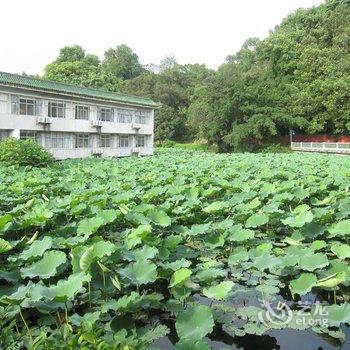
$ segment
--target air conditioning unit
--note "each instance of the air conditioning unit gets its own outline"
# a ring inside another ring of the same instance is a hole
[[[52,118],[48,117],[41,116],[37,117],[37,123],[40,124],[51,124],[52,122]]]
[[[92,120],[91,124],[94,128],[95,127],[99,128],[103,126],[103,122],[100,120]]]
[[[141,125],[137,123],[132,123],[132,127],[133,129],[137,129],[137,130],[141,128]]]
[[[103,150],[99,148],[95,148],[97,149],[92,149],[92,155],[102,155],[103,154]]]
[[[132,154],[139,154],[140,150],[140,148],[138,147],[133,147],[131,151]]]

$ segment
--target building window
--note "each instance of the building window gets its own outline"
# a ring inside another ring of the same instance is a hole
[[[76,134],[75,137],[75,148],[89,148],[90,143],[90,139],[89,134]]]
[[[100,134],[99,139],[99,147],[104,148],[110,148],[112,143],[111,140],[111,135],[105,134]]]
[[[139,135],[138,137],[137,135],[136,142],[136,147],[145,147],[146,145],[146,136],[143,136]]]
[[[19,114],[22,115],[28,115],[32,116],[36,115],[36,101],[35,99],[27,98],[19,98]]]
[[[119,138],[119,147],[120,147],[124,148],[129,147],[129,135],[120,135]]]
[[[75,119],[78,119],[89,120],[89,108],[88,106],[76,105],[75,108]]]
[[[29,131],[21,130],[20,133],[20,139],[23,140],[32,140],[37,142],[38,139],[37,134],[37,133],[33,131]]]
[[[149,113],[148,111],[144,111],[138,110],[136,111],[135,112],[135,123],[144,124],[148,124],[149,117]]]
[[[133,111],[125,109],[118,109],[117,112],[117,122],[120,123],[131,123],[132,121]]]
[[[66,133],[53,132],[45,135],[45,144],[46,148],[53,149],[67,149],[72,148],[71,145],[71,139],[70,135]]]
[[[66,107],[65,103],[57,102],[49,102],[48,105],[48,116],[54,118],[65,118]]]
[[[0,141],[8,137],[8,131],[4,130],[6,131],[3,130],[0,130]]]
[[[112,108],[104,107],[98,107],[97,113],[98,120],[105,121],[113,122],[113,112]]]

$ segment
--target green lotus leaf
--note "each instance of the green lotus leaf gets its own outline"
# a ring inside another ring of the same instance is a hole
[[[292,293],[293,294],[297,294],[302,295],[306,294],[311,291],[311,290],[316,284],[317,279],[315,275],[311,273],[302,273],[298,278],[291,281],[289,287]]]
[[[249,256],[247,251],[245,248],[241,247],[240,249],[235,249],[233,253],[228,257],[228,264],[231,266],[241,261],[245,261],[249,259]]]
[[[0,232],[6,231],[7,229],[10,225],[12,220],[12,216],[8,214],[6,214],[1,216],[0,217]]]
[[[331,247],[331,251],[336,255],[342,260],[350,257],[350,245],[344,244],[333,244]]]
[[[164,268],[166,269],[170,269],[174,271],[178,270],[182,268],[186,268],[190,267],[191,263],[189,260],[182,258],[182,259],[171,262],[164,264]]]
[[[202,209],[203,211],[204,212],[209,214],[214,213],[216,213],[222,211],[225,207],[225,202],[219,201],[217,201],[212,203],[206,207]]]
[[[350,234],[350,219],[346,219],[348,220],[344,220],[337,223],[330,228],[329,231],[332,237],[337,236],[345,236]]]
[[[151,212],[150,216],[149,216],[152,221],[156,224],[162,227],[167,227],[171,225],[171,218],[163,211],[157,210],[152,212]]]
[[[19,255],[19,259],[26,260],[37,257],[42,256],[46,250],[50,249],[52,247],[53,241],[51,237],[49,236],[44,236],[41,240],[37,240],[35,241],[26,249]]]
[[[70,275],[67,279],[58,281],[58,283],[42,291],[44,297],[50,300],[62,301],[66,301],[72,299],[78,291],[82,288],[84,283],[91,281],[91,276],[85,274],[81,272],[81,273],[74,274]]]
[[[0,254],[3,253],[10,251],[12,248],[12,247],[11,243],[1,238],[0,239]]]
[[[322,268],[328,265],[329,263],[328,259],[327,259],[326,255],[325,255],[321,253],[315,253],[317,254],[310,255],[306,255],[301,257],[299,262],[298,264],[300,268],[305,270],[312,271]]]
[[[208,306],[200,305],[198,306],[192,306],[187,309],[183,311],[179,312],[175,325],[177,333],[180,339],[189,339],[193,341],[200,340],[209,333],[211,333],[214,326],[214,322],[212,312]]]
[[[118,215],[118,211],[113,209],[107,209],[109,210],[104,210],[98,213],[98,217],[102,219],[103,220],[103,224],[107,224],[111,223],[115,221]]]
[[[145,260],[152,259],[158,254],[158,249],[155,247],[151,247],[147,245],[142,246],[144,247],[132,251],[133,258],[134,260],[138,260],[145,259]]]
[[[195,278],[197,281],[204,282],[208,283],[215,280],[219,277],[226,277],[227,272],[226,274],[225,270],[217,268],[207,268],[199,270],[196,274],[195,277]]]
[[[45,279],[49,278],[57,274],[57,268],[66,262],[66,254],[61,251],[56,251],[46,251],[42,259],[34,263],[27,267],[21,269],[21,274],[23,278],[27,277],[31,278],[38,277]]]
[[[339,326],[342,323],[346,323],[350,324],[350,303],[344,302],[346,303],[344,303],[340,305],[332,305],[328,307],[327,308],[328,314],[327,318],[332,322],[332,326],[333,325]]]
[[[254,228],[259,227],[266,224],[269,220],[269,216],[263,213],[258,213],[254,214],[248,218],[245,224],[246,227],[250,228]]]
[[[5,294],[3,296],[1,292],[0,296],[0,300],[10,304],[20,304],[29,294],[29,293],[35,285],[32,281],[29,281],[27,285],[21,285],[16,289],[9,294]]]
[[[336,287],[340,284],[344,282],[346,279],[346,273],[344,272],[338,272],[336,273],[331,275],[317,281],[315,285],[318,287],[325,288],[330,288],[332,289]]]
[[[131,229],[126,239],[126,244],[129,250],[130,249],[131,249],[139,244],[141,244],[146,237],[151,233],[152,229],[151,225],[139,225],[137,228]]]
[[[208,344],[201,340],[195,341],[188,339],[182,339],[175,345],[174,350],[211,350],[211,348]]]
[[[91,264],[99,259],[103,258],[105,256],[109,256],[116,250],[116,246],[112,243],[107,241],[100,241],[95,243],[84,251],[80,258],[79,264],[80,268],[82,271],[86,271],[90,269]]]
[[[255,258],[253,262],[253,267],[254,265],[257,269],[262,271],[263,270],[275,267],[281,263],[281,260],[273,255],[265,253]]]
[[[254,238],[254,231],[253,231],[249,229],[244,229],[243,230],[242,225],[236,225],[232,227],[231,232],[228,238],[231,241],[241,242],[244,241]]]
[[[323,240],[316,240],[312,242],[310,246],[314,251],[320,250],[326,247],[327,245],[327,243]]]
[[[304,211],[294,216],[287,217],[286,219],[282,220],[281,219],[282,223],[288,226],[295,228],[299,228],[304,226],[305,224],[310,223],[313,219],[313,214],[309,211]]]
[[[225,300],[228,294],[231,290],[234,284],[232,281],[225,281],[213,286],[212,286],[203,290],[203,295],[211,299],[220,300]]]
[[[141,259],[131,264],[126,268],[122,271],[119,272],[124,275],[129,279],[138,285],[140,285],[154,282],[157,278],[157,266],[153,263],[148,260],[144,261]]]
[[[169,286],[170,288],[180,284],[183,284],[189,277],[192,273],[192,272],[190,269],[186,268],[181,268],[176,271],[175,271],[171,277]]]
[[[89,236],[92,234],[96,233],[100,227],[104,224],[104,220],[103,219],[99,217],[94,217],[96,218],[89,218],[81,220],[78,225],[77,230],[77,234],[80,235]]]

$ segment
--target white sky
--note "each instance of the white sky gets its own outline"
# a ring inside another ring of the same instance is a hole
[[[45,65],[57,57],[61,47],[78,43],[89,53],[97,54],[101,59],[106,49],[124,43],[131,47],[139,56],[142,64],[153,63],[158,64],[166,55],[174,54],[179,63],[204,63],[211,68],[215,68],[225,61],[226,55],[236,53],[248,37],[256,36],[262,38],[268,35],[269,30],[274,28],[288,14],[301,7],[305,8],[320,4],[323,0],[143,0],[6,0],[1,2],[1,12],[0,31],[1,35],[0,54],[0,70],[15,73],[42,74]]]

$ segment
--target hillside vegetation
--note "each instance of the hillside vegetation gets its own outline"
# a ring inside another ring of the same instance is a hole
[[[153,65],[143,66],[134,52],[125,45],[107,49],[102,62],[94,55],[86,54],[80,46],[66,47],[62,49],[59,57],[45,68],[44,78],[116,91],[120,90],[134,94],[148,96],[162,103],[164,108],[156,112],[156,139],[181,141],[203,138],[216,145],[220,151],[249,149],[259,141],[272,142],[282,135],[287,135],[290,128],[303,133],[349,134],[350,126],[350,0],[327,0],[325,4],[305,10],[301,9],[290,15],[263,40],[249,38],[238,53],[227,56],[226,62],[215,71],[200,64],[179,65],[174,57],[167,57],[159,66]]]

